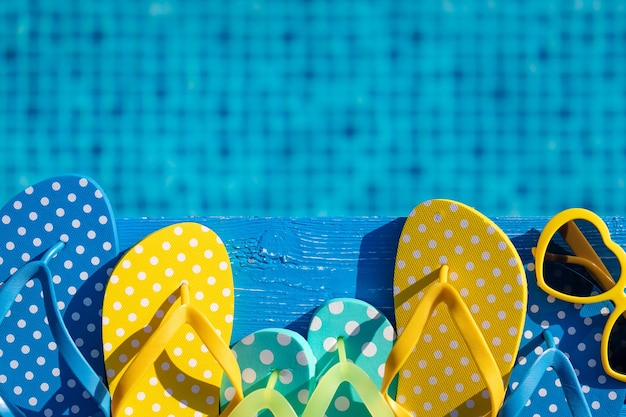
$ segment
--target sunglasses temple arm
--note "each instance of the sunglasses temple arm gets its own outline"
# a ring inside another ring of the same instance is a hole
[[[581,266],[585,268],[591,272],[597,280],[603,291],[607,291],[611,288],[615,286],[615,282],[611,276],[605,272],[605,270],[590,260],[582,257],[570,255],[556,254],[545,252],[545,260],[549,262],[556,262],[573,264]]]
[[[583,233],[576,224],[576,223],[572,221],[568,223],[567,228],[566,228],[559,231],[570,247],[578,256],[588,259],[593,263],[595,267],[601,269],[604,273],[604,275],[610,277],[610,273],[593,247]],[[613,282],[612,286],[615,284],[612,278],[605,283]]]

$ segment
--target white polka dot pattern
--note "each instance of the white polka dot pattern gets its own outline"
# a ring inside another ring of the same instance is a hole
[[[29,187],[6,204],[0,211],[0,281],[4,281],[26,263],[37,259],[52,246],[61,241],[66,245],[49,263],[61,315],[68,330],[82,354],[99,375],[104,376],[100,338],[100,308],[107,276],[107,266],[118,254],[118,248],[115,224],[108,200],[97,184],[88,178],[69,175],[52,178]],[[47,416],[57,416],[70,410],[74,414],[89,415],[97,413],[96,406],[64,362],[59,359],[59,352],[49,329],[39,280],[31,280],[23,288],[0,325],[0,385],[7,400],[28,412],[35,412]]]
[[[287,329],[263,329],[248,336],[234,345],[232,349],[237,358],[242,373],[244,397],[257,389],[266,388],[272,371],[279,371],[279,378],[274,388],[286,398],[293,408],[297,415],[301,415],[308,400],[312,387],[315,370],[315,358],[307,341],[299,334]],[[234,390],[229,380],[224,375],[220,399],[223,409],[233,397]],[[258,413],[258,417],[272,417],[272,412],[265,410]]]
[[[348,298],[331,299],[315,311],[311,321],[307,337],[318,363],[316,371],[317,379],[323,376],[326,371],[339,362],[337,350],[337,341],[339,337],[343,338],[347,358],[365,371],[380,389],[385,363],[395,340],[395,332],[392,326],[385,316],[372,306],[364,301]],[[336,417],[350,415],[369,415],[369,412],[356,392],[350,385],[343,383],[337,391],[333,400],[326,413],[327,417]]]
[[[544,351],[542,343],[542,333],[546,328],[551,332],[559,349],[566,354],[575,370],[581,384],[584,395],[593,415],[619,415],[626,395],[626,384],[612,379],[605,373],[600,360],[600,337],[606,322],[606,317],[603,313],[603,309],[614,309],[608,302],[582,306],[558,300],[542,291],[537,285],[533,263],[526,265],[529,287],[529,306],[520,348],[520,354],[512,371],[509,386],[511,392],[517,388],[520,380],[539,355]],[[560,381],[556,373],[550,370],[544,374],[535,393],[531,396],[519,416],[547,417],[552,416],[561,411],[571,414],[560,385]]]
[[[433,200],[422,203],[412,211],[403,228],[398,248],[394,278],[394,300],[397,325],[400,337],[417,304],[437,279],[438,270],[444,264],[449,266],[448,281],[463,298],[488,345],[505,380],[509,373],[517,353],[525,314],[526,298],[526,281],[520,258],[509,238],[489,219],[475,210],[462,204],[448,200]],[[409,411],[423,416],[466,415],[478,416],[487,414],[491,408],[485,382],[481,378],[469,350],[444,304],[440,304],[429,319],[421,339],[399,375],[397,401]]]
[[[149,235],[128,251],[114,269],[105,293],[103,309],[103,334],[105,366],[110,389],[113,397],[123,370],[171,310],[180,305],[180,287],[182,283],[188,283],[190,303],[201,309],[229,345],[234,305],[232,271],[225,246],[215,232],[200,224],[188,222],[171,225]],[[125,415],[143,416],[149,410],[158,415],[194,416],[200,414],[217,415],[222,371],[191,326],[184,325],[170,342],[152,369],[145,374],[137,389],[137,396],[125,405]]]

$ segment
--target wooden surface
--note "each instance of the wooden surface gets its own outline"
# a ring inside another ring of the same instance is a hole
[[[117,219],[120,247],[123,252],[148,234],[164,226],[183,221],[194,221],[208,226],[220,235],[226,246],[232,263],[235,283],[236,304],[233,340],[237,340],[256,330],[271,327],[286,327],[305,334],[312,313],[323,301],[337,297],[355,297],[366,301],[377,307],[393,322],[393,310],[392,289],[394,262],[398,242],[405,217],[369,217],[269,218],[227,217],[194,217],[190,218]],[[549,218],[543,217],[494,217],[493,219],[511,239],[525,264],[532,261],[530,249],[535,243],[542,228]],[[605,218],[614,240],[622,245],[626,242],[624,218]]]

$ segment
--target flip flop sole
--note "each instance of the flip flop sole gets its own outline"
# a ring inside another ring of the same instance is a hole
[[[400,237],[394,275],[394,303],[398,333],[400,337],[417,304],[437,278],[435,273],[443,264],[449,267],[449,282],[463,298],[489,347],[501,373],[502,378],[506,381],[517,355],[526,311],[527,289],[521,259],[507,236],[489,219],[474,209],[450,200],[431,200],[418,205],[408,217]],[[438,416],[446,415],[481,416],[490,412],[489,393],[470,352],[444,304],[439,304],[428,321],[420,341],[406,362],[403,371],[399,374],[397,401],[406,409],[419,415]]]
[[[115,267],[105,293],[103,311],[103,335],[105,364],[111,395],[115,397],[120,375],[148,338],[173,308],[180,305],[180,287],[185,280],[189,286],[191,303],[200,308],[228,344],[232,332],[234,304],[232,272],[226,248],[215,232],[200,224],[188,222],[171,225],[149,235],[127,252]],[[144,415],[148,412],[157,415],[195,416],[198,412],[217,416],[222,369],[190,326],[186,325],[181,327],[152,368],[142,377],[135,396],[124,405],[125,415]]]
[[[58,242],[64,242],[64,247],[48,264],[52,274],[59,309],[69,333],[82,354],[97,373],[104,377],[100,331],[100,312],[105,284],[108,278],[107,270],[118,254],[116,228],[110,205],[101,188],[90,178],[68,175],[51,178],[29,187],[6,204],[0,211],[0,280],[4,281],[21,267],[36,259]],[[13,394],[5,399],[26,411],[42,415],[61,414],[69,409],[72,413],[88,415],[96,412],[92,399],[83,397],[84,390],[60,358],[56,342],[49,328],[42,298],[42,288],[39,280],[31,280],[23,288],[0,325],[3,340],[0,344],[0,381],[4,392]]]

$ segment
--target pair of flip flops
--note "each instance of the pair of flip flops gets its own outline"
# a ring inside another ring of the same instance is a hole
[[[0,417],[75,415],[144,415],[146,410],[167,415],[217,414],[223,368],[231,376],[236,387],[241,387],[238,365],[228,345],[233,322],[234,293],[230,263],[224,245],[214,232],[197,223],[183,223],[164,228],[141,241],[120,259],[115,222],[110,205],[102,189],[92,179],[70,175],[49,179],[28,188],[6,204],[0,212],[0,230],[4,246],[0,252],[0,331],[3,335],[0,351]]]
[[[218,415],[220,403],[222,416],[253,416],[256,412],[285,416],[336,416],[388,408],[379,390],[385,361],[393,343],[395,333],[390,323],[379,311],[364,302],[352,299],[336,299],[321,306],[313,316],[307,340],[295,332],[284,329],[266,329],[255,332],[228,349],[232,329],[234,309],[233,279],[226,249],[217,235],[203,225],[189,222],[168,226],[146,237],[123,256],[113,271],[104,297],[103,316],[104,359],[112,398],[112,415],[140,415],[147,410],[163,415]]]
[[[266,329],[255,332],[234,345],[233,349],[242,369],[245,399],[231,412],[230,417],[258,416],[305,417],[337,417],[349,415],[370,415],[380,417],[394,417],[380,391],[385,362],[395,338],[395,331],[387,319],[376,309],[365,302],[356,299],[342,298],[328,301],[313,314],[306,339],[292,331],[284,329]],[[228,405],[234,390],[225,379],[221,402]]]

